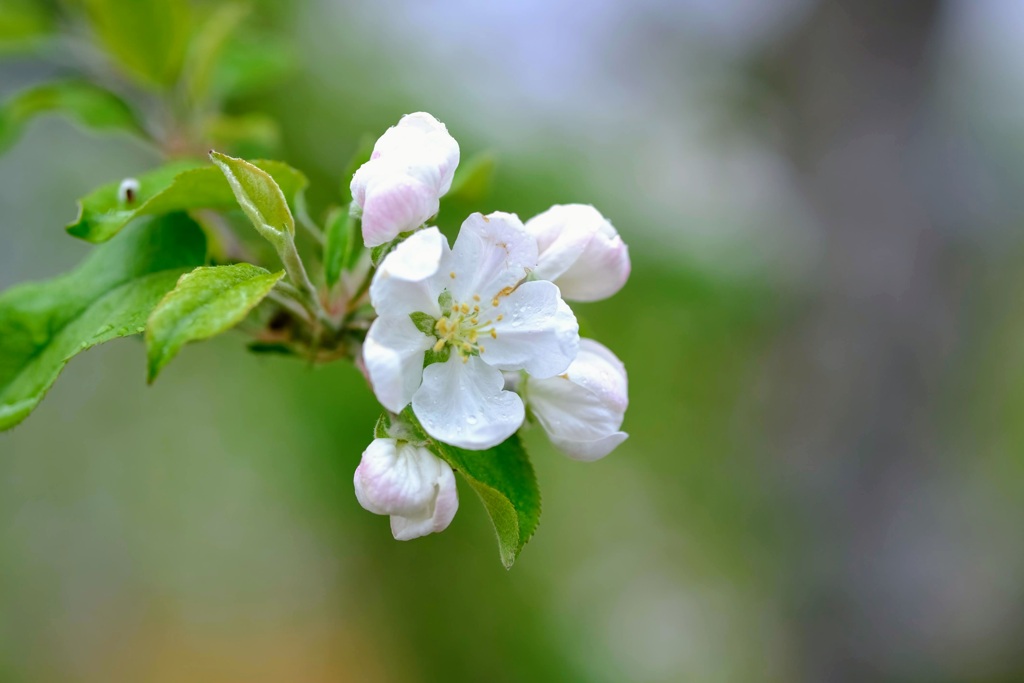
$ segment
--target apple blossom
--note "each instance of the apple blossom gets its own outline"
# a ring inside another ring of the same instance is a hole
[[[553,444],[572,459],[591,461],[604,457],[627,438],[627,434],[619,430],[628,404],[626,371],[621,361],[609,350],[599,343],[590,339],[581,339],[579,353],[564,374],[544,379],[528,379],[521,390],[533,415],[546,431]]]
[[[440,199],[450,188],[459,159],[459,146],[443,124],[428,113],[418,112],[405,116],[377,140],[370,160],[356,171],[350,185],[354,210],[361,213],[363,238],[367,247],[388,243],[401,233],[417,229],[438,212]]]
[[[379,316],[368,331],[363,350],[364,360],[376,396],[388,410],[398,413],[409,403],[429,436],[462,448],[485,449],[501,443],[520,427],[526,414],[520,396],[504,389],[502,370],[523,370],[530,376],[547,379],[565,371],[577,353],[579,341],[577,320],[551,282],[525,280],[537,264],[537,244],[514,214],[496,212],[489,215],[473,214],[464,222],[453,248],[436,228],[428,228],[409,237],[384,259],[371,284],[370,299]]]
[[[525,227],[538,241],[539,261],[533,275],[536,279],[549,280],[558,285],[565,300],[594,301],[609,297],[621,289],[630,273],[631,267],[627,247],[609,221],[592,206],[576,204],[554,206],[526,222]]]
[[[454,475],[451,467],[424,447],[407,441],[390,438],[377,438],[367,447],[355,472],[354,483],[357,500],[363,508],[375,514],[390,515],[392,532],[396,540],[408,540],[444,530],[451,522],[458,508],[458,497]]]

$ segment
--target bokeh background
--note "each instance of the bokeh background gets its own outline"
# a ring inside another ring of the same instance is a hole
[[[593,202],[631,245],[634,275],[615,299],[577,307],[595,334],[624,360],[630,373],[629,441],[603,461],[584,465],[562,457],[536,432],[527,437],[545,500],[541,527],[511,572],[502,568],[484,510],[464,486],[460,513],[445,533],[405,544],[392,541],[386,521],[359,508],[350,479],[379,412],[368,388],[349,364],[319,367],[247,354],[237,333],[187,348],[150,389],[145,386],[144,349],[137,339],[118,340],[74,359],[36,413],[0,441],[0,682],[338,681],[809,681],[1006,682],[1024,680],[1024,5],[1015,0],[505,0],[256,2],[247,23],[252,43],[269,55],[265,81],[230,106],[271,115],[282,127],[274,154],[309,174],[314,214],[339,199],[345,166],[363,134],[378,135],[406,112],[426,110],[441,118],[462,145],[464,159],[487,150],[499,161],[493,193],[477,208],[533,215],[554,203]],[[72,268],[89,247],[62,233],[79,197],[98,184],[143,171],[160,159],[124,136],[96,136],[53,117],[35,122],[0,161],[0,288]],[[70,65],[16,56],[0,63],[0,97],[67,70]]]

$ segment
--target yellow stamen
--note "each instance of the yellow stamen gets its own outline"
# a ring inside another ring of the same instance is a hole
[[[490,332],[490,336],[495,339],[497,338],[497,333],[495,329],[493,328],[491,328]]]
[[[492,301],[492,305],[493,307],[497,307],[499,305],[499,301],[498,297],[495,297]]]
[[[474,301],[480,302],[481,298],[478,294],[474,294],[473,297]]]
[[[468,304],[464,303],[462,303],[460,307],[462,313],[464,314],[468,314],[470,309],[469,308]]]
[[[450,271],[450,277],[451,279],[455,279],[456,278],[456,274],[453,270],[451,273]]]
[[[469,335],[469,339],[471,343],[476,343],[476,342],[478,338],[478,332],[475,330],[471,330]]]
[[[435,344],[433,348],[434,353],[435,352],[439,352],[444,348],[445,344],[445,340],[439,339]]]
[[[481,354],[485,352],[485,347],[482,345],[479,346],[479,351]]]
[[[497,314],[496,320],[499,321],[503,320],[503,314],[499,314],[498,316]]]

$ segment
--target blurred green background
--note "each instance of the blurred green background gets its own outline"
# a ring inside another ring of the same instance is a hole
[[[628,441],[604,461],[587,464],[567,460],[534,431],[527,438],[545,502],[540,529],[511,571],[502,569],[484,509],[464,486],[459,513],[446,533],[408,543],[393,542],[385,520],[358,507],[351,478],[379,411],[359,372],[345,363],[311,369],[301,362],[248,355],[239,333],[189,348],[147,389],[144,348],[136,338],[113,342],[74,359],[37,412],[0,441],[0,681],[599,681],[1024,681],[1024,276],[1024,46],[1024,4],[1013,0],[636,0],[302,2],[256,2],[245,24],[250,46],[268,62],[250,93],[229,103],[233,111],[265,113],[281,123],[280,141],[269,152],[309,174],[314,214],[341,200],[342,173],[364,133],[376,136],[410,110],[433,112],[461,143],[464,159],[488,150],[499,160],[493,194],[471,210],[508,210],[527,218],[555,203],[594,203],[632,246],[633,276],[617,298],[574,308],[629,368]],[[99,184],[151,169],[160,158],[128,137],[91,135],[58,118],[36,121],[0,161],[0,288],[67,271],[90,247],[62,233],[79,197]],[[15,56],[0,63],[0,97],[69,70],[75,63]]]

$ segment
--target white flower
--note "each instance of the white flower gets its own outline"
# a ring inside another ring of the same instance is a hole
[[[423,447],[391,438],[377,438],[367,447],[355,472],[354,483],[356,496],[361,506],[372,513],[391,516],[392,533],[396,540],[408,540],[444,530],[451,522],[458,508],[458,497],[454,475],[450,466]]]
[[[533,414],[544,428],[553,444],[573,459],[591,461],[604,457],[628,437],[620,429],[628,403],[626,370],[620,360],[606,347],[591,339],[580,339],[580,352],[564,374],[545,379],[528,379],[523,389],[524,396]]]
[[[555,206],[527,221],[525,228],[538,240],[539,262],[534,274],[535,278],[553,281],[560,289],[564,298],[579,301],[595,301],[609,297],[619,291],[625,283],[631,271],[628,249],[613,226],[593,206],[572,204]]]
[[[578,352],[578,323],[553,283],[542,281],[523,282],[537,263],[537,245],[514,214],[493,213],[488,216],[474,214],[465,221],[453,248],[436,228],[428,228],[408,238],[385,258],[374,278],[369,294],[379,317],[370,328],[363,349],[364,359],[376,396],[388,410],[398,413],[409,403],[428,434],[444,442],[468,449],[485,449],[501,443],[520,427],[525,416],[521,397],[505,389],[501,370],[522,370],[539,379],[563,373]],[[424,357],[430,350],[432,363],[424,367]]]
[[[440,197],[449,191],[459,159],[459,146],[443,124],[427,113],[420,112],[405,116],[377,140],[370,160],[356,171],[350,185],[355,210],[361,212],[364,243],[371,247],[389,242],[401,233],[417,229],[428,219],[438,213]]]

